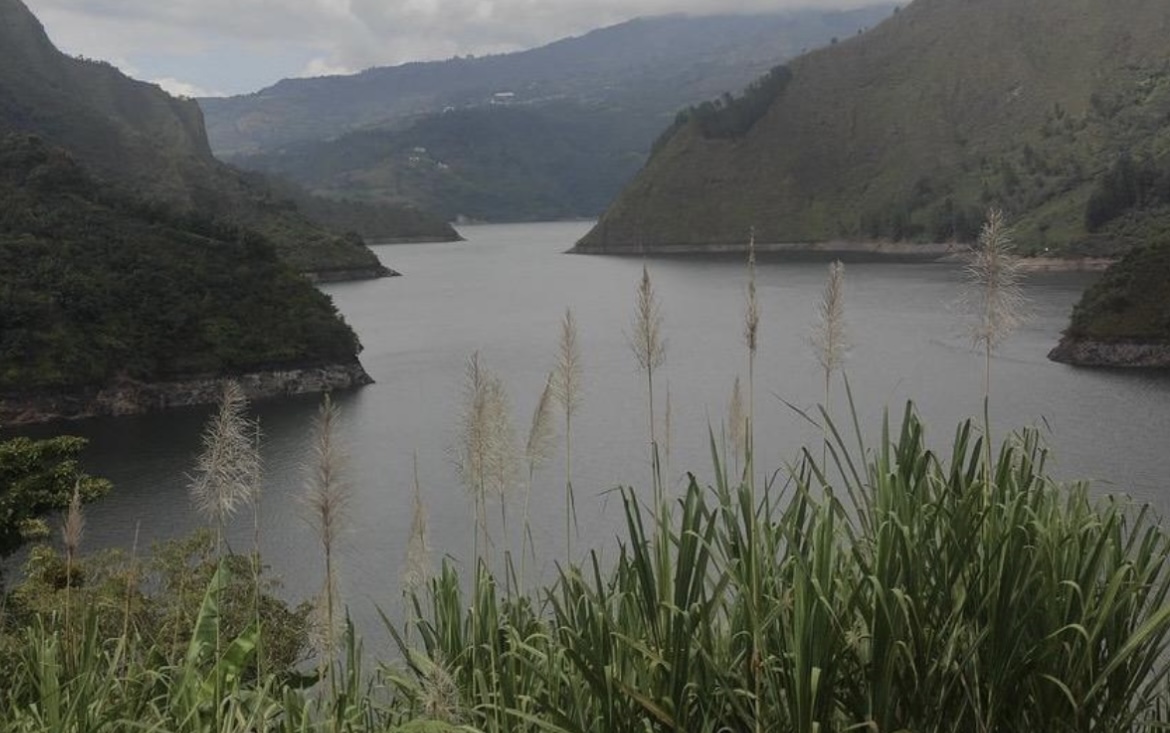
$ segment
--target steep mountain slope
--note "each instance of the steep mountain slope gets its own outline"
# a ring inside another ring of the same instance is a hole
[[[211,157],[200,110],[194,101],[174,99],[155,86],[129,79],[109,64],[71,58],[59,52],[21,0],[0,0],[0,132],[33,133],[70,151],[91,171],[135,194],[165,202],[182,210],[245,222],[269,236],[287,261],[304,271],[363,271],[371,275],[383,271],[376,258],[359,240],[337,236],[311,223],[292,203],[277,196],[261,182],[251,180]]]
[[[890,13],[890,4],[844,13],[803,12],[765,15],[730,15],[700,18],[673,16],[635,20],[528,51],[480,58],[462,58],[371,69],[353,76],[286,80],[254,94],[222,99],[201,99],[213,148],[218,155],[250,153],[298,141],[330,138],[349,131],[455,107],[481,106],[505,99],[514,104],[536,103],[550,99],[671,112],[685,104],[740,87],[782,59],[873,24]]]
[[[762,84],[739,100],[699,108],[673,128],[648,164],[578,247],[579,251],[623,251],[671,247],[685,249],[746,242],[753,227],[759,242],[811,242],[884,239],[934,241],[970,239],[988,205],[1004,206],[1015,221],[1025,249],[1107,247],[1113,220],[1090,222],[1088,202],[1102,193],[1100,181],[1124,155],[1156,164],[1170,149],[1170,61],[1170,4],[1157,0],[917,0],[869,33],[795,59],[772,83]],[[1133,211],[1112,211],[1115,219],[1158,217],[1137,195]]]
[[[305,141],[225,158],[239,166],[279,174],[323,195],[383,202],[409,202],[452,218],[507,221],[597,217],[643,164],[655,139],[682,107],[742,86],[764,70],[804,49],[854,34],[890,14],[889,5],[848,12],[803,11],[777,14],[700,17],[675,16],[640,19],[525,52],[473,60],[461,60],[373,70],[354,77],[286,82],[251,97],[203,101],[220,145],[254,147],[305,134],[327,135],[368,123],[367,127],[325,140]]]
[[[274,248],[260,234],[195,215],[177,215],[168,207],[133,199],[93,181],[69,154],[34,137],[14,134],[0,137],[0,421],[142,409],[167,403],[163,396],[139,405],[140,390],[124,388],[174,380],[276,372],[296,375],[293,382],[274,377],[277,393],[307,388],[299,372],[333,368],[335,380],[319,387],[346,387],[369,380],[357,362],[358,340],[327,298],[277,258]],[[95,392],[120,384],[123,389],[121,405],[95,405]],[[187,403],[214,399],[214,388],[201,397],[181,397]]]

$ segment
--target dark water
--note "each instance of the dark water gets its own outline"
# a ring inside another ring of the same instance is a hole
[[[463,560],[472,550],[472,508],[450,459],[456,438],[465,360],[477,349],[487,366],[503,376],[512,397],[521,440],[554,356],[563,311],[571,306],[578,320],[585,358],[585,401],[574,426],[574,475],[581,528],[580,546],[611,546],[620,521],[620,503],[608,490],[621,484],[645,486],[649,479],[644,377],[638,372],[626,341],[642,260],[560,255],[587,227],[582,224],[467,227],[465,243],[386,246],[378,254],[406,277],[326,287],[366,346],[361,358],[377,384],[340,399],[353,497],[343,556],[343,591],[360,626],[376,629],[374,604],[395,610],[400,600],[398,580],[410,529],[413,455],[428,506],[433,554]],[[1045,359],[1090,276],[1079,274],[1035,275],[1025,284],[1031,317],[994,359],[991,413],[1001,436],[1011,426],[1044,425],[1060,477],[1096,479],[1101,492],[1125,492],[1166,512],[1170,378],[1164,375],[1073,369]],[[847,313],[851,346],[847,369],[863,424],[876,428],[886,407],[897,417],[910,398],[928,421],[929,440],[945,446],[959,420],[981,413],[983,362],[965,336],[958,306],[963,273],[950,265],[848,264]],[[655,260],[648,263],[663,306],[669,355],[657,381],[660,410],[669,384],[674,432],[670,473],[709,476],[708,425],[720,431],[735,374],[747,375],[742,333],[745,269],[741,262],[722,260]],[[87,467],[114,480],[116,492],[89,510],[87,545],[130,547],[137,530],[141,546],[188,531],[199,523],[188,503],[187,478],[207,410],[191,410],[163,415],[91,421],[69,427],[92,440]],[[757,370],[757,450],[761,467],[780,468],[818,438],[786,403],[809,409],[822,399],[823,385],[808,339],[826,272],[824,263],[763,262],[758,271],[763,316]],[[298,502],[315,398],[260,405],[267,473],[261,523],[265,556],[295,599],[316,591],[321,577],[318,548]],[[563,552],[563,477],[559,453],[535,481],[531,504],[535,541],[546,573]],[[240,517],[232,539],[239,550],[250,546],[251,517]],[[511,519],[517,526],[523,494],[516,493]]]

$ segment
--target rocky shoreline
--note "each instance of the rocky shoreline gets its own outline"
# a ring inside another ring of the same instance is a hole
[[[343,282],[401,276],[400,273],[384,266],[377,266],[311,271],[302,273],[309,281],[316,284],[338,282]]]
[[[821,242],[769,243],[756,242],[755,249],[758,254],[786,255],[796,257],[813,257],[828,259],[868,259],[910,261],[936,261],[959,255],[968,248],[964,245],[952,243],[916,244],[897,242],[855,242],[842,240]],[[720,244],[666,244],[649,247],[626,246],[584,245],[579,241],[569,252],[575,254],[624,255],[635,256],[721,255],[742,254],[746,256],[748,250],[748,242]]]
[[[1116,342],[1106,342],[1066,337],[1047,355],[1050,360],[1075,366],[1117,367],[1126,368],[1170,368],[1170,344],[1162,343]]]
[[[428,236],[384,237],[368,238],[367,245],[371,247],[384,245],[418,244],[441,243],[448,243],[466,241],[464,237],[457,235],[453,237]]]
[[[207,376],[160,382],[145,382],[123,380],[98,388],[88,388],[65,392],[25,393],[0,394],[0,426],[25,425],[106,416],[121,416],[145,413],[171,408],[211,404],[218,401],[223,382],[230,377],[240,384],[249,400],[255,401],[287,396],[353,389],[374,382],[356,359],[350,363],[311,367],[291,368],[262,371],[229,377]]]
[[[1025,257],[1020,260],[1022,270],[1029,272],[1103,272],[1111,266],[1117,260],[1110,258],[1094,257],[1061,258],[1055,257]]]
[[[841,240],[837,241],[793,243],[756,243],[755,248],[757,253],[800,259],[869,261],[961,263],[970,248],[967,244],[950,243],[859,242]],[[748,243],[716,244],[671,244],[642,247],[583,245],[580,241],[567,253],[625,256],[707,256],[748,255]],[[1020,257],[1020,269],[1027,272],[1102,272],[1116,260],[1102,257],[1040,257]]]

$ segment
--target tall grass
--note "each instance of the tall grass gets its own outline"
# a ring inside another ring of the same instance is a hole
[[[306,520],[315,532],[320,543],[324,565],[324,581],[317,604],[318,615],[315,633],[324,668],[329,672],[332,691],[336,694],[338,682],[334,669],[341,627],[341,602],[339,596],[339,575],[337,563],[337,553],[340,536],[348,520],[347,514],[351,496],[351,489],[345,477],[345,453],[336,433],[340,412],[327,394],[313,423],[312,462],[306,466],[306,479],[303,501],[307,511]]]
[[[572,555],[571,427],[580,399],[580,355],[572,312],[564,316],[559,357],[533,415],[525,450],[529,490],[555,439],[551,416],[554,401],[565,416],[566,556],[552,580],[529,587],[524,559],[518,584],[506,549],[502,566],[491,562],[486,506],[490,498],[504,503],[520,461],[503,384],[475,355],[469,360],[457,463],[475,505],[473,563],[464,570],[447,560],[432,574],[427,564],[426,514],[415,466],[414,508],[403,591],[410,611],[401,625],[384,618],[400,657],[365,672],[363,650],[336,592],[335,552],[348,496],[335,409],[327,399],[318,418],[306,496],[325,560],[324,643],[317,674],[302,675],[295,659],[261,666],[262,636],[296,625],[298,615],[261,614],[260,593],[242,622],[233,602],[234,572],[254,568],[207,542],[217,560],[159,582],[165,600],[146,619],[168,619],[158,629],[131,621],[131,601],[150,606],[135,574],[123,575],[126,616],[112,622],[97,590],[100,574],[74,568],[77,541],[65,534],[63,638],[53,605],[63,565],[47,550],[33,552],[38,579],[12,594],[26,622],[14,634],[0,635],[0,659],[11,674],[0,690],[0,731],[347,731],[555,733],[676,731],[1002,733],[1049,731],[1143,733],[1170,728],[1170,538],[1148,510],[1121,499],[1093,499],[1087,484],[1060,484],[1048,475],[1046,450],[1036,430],[1024,430],[993,447],[987,429],[963,422],[946,441],[930,440],[911,403],[866,443],[845,381],[852,412],[849,437],[836,425],[827,404],[829,382],[843,352],[842,271],[833,268],[822,306],[821,364],[826,380],[822,450],[804,450],[770,481],[756,484],[752,462],[752,386],[759,319],[752,254],[745,322],[749,367],[747,408],[737,378],[730,409],[731,447],[722,449],[710,429],[710,485],[689,474],[682,496],[665,498],[657,457],[652,378],[666,356],[658,302],[644,267],[630,342],[647,379],[653,474],[650,487],[619,489],[624,521],[616,558],[606,563],[598,550]],[[209,506],[227,509],[219,489],[208,492]],[[522,541],[537,556],[526,513]],[[182,551],[163,564],[191,568]],[[502,545],[512,547],[504,513]],[[228,513],[213,515],[218,535]]]
[[[1166,657],[1170,627],[1170,540],[1147,510],[1116,499],[1093,500],[1085,484],[1059,485],[1046,474],[1046,452],[1035,430],[1018,432],[1000,446],[986,476],[981,433],[965,422],[939,452],[930,448],[923,425],[908,405],[898,425],[888,422],[873,447],[848,444],[831,421],[828,461],[806,450],[782,482],[758,488],[722,481],[724,457],[711,440],[713,485],[703,488],[694,477],[670,513],[649,514],[633,489],[622,490],[625,529],[616,561],[606,566],[595,551],[529,595],[503,588],[482,562],[468,587],[449,563],[412,597],[411,645],[395,626],[403,661],[362,674],[360,646],[347,626],[328,695],[316,695],[289,685],[274,674],[244,674],[256,652],[258,630],[254,622],[227,637],[216,654],[213,629],[223,611],[219,593],[206,593],[185,654],[169,665],[137,635],[104,636],[92,606],[78,612],[80,643],[67,648],[44,622],[25,629],[0,698],[0,730],[95,730],[99,729],[248,730],[442,730],[457,724],[484,731],[722,731],[726,730],[1151,731],[1167,723]],[[205,587],[221,586],[224,563]]]
[[[571,309],[566,309],[562,325],[556,364],[550,384],[552,388],[551,394],[562,409],[564,421],[565,457],[565,528],[566,558],[572,558],[572,541],[573,531],[576,527],[575,498],[572,482],[572,433],[573,417],[583,402],[583,358],[575,319]]]
[[[755,234],[754,227],[749,238],[748,281],[744,315],[744,339],[748,354],[748,389],[746,415],[746,427],[744,431],[744,461],[749,485],[754,488],[755,481],[752,460],[754,453],[755,370],[759,339],[759,329],[761,317],[761,310],[757,294],[756,271]]]
[[[470,603],[498,623],[472,640],[453,632],[467,628],[458,581],[451,573],[424,599],[433,604],[433,619],[423,624],[423,653],[454,661],[468,645],[495,646],[501,669],[468,673],[463,691],[481,706],[475,724],[489,730],[821,730],[1007,731],[1152,729],[1166,705],[1164,657],[1170,621],[1167,537],[1146,511],[1115,500],[1092,501],[1085,484],[1059,485],[1044,475],[1045,452],[1034,430],[1017,434],[998,449],[990,493],[984,491],[982,447],[970,423],[962,424],[944,454],[930,451],[920,422],[909,405],[896,432],[887,427],[874,451],[846,447],[834,427],[828,464],[806,451],[785,485],[764,487],[755,502],[746,483],[702,488],[693,479],[669,522],[647,515],[631,489],[623,492],[627,527],[618,561],[606,570],[595,553],[544,591],[544,612],[533,616],[526,599],[478,596]]]
[[[654,404],[654,372],[665,364],[667,342],[663,332],[663,318],[659,301],[646,266],[644,264],[636,292],[634,316],[626,338],[640,370],[645,373],[647,381],[647,400],[648,430],[654,474],[654,507],[662,506],[662,489],[658,462],[657,419]]]

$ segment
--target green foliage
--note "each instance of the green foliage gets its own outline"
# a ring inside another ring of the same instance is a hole
[[[165,205],[145,203],[113,194],[92,181],[67,155],[32,138],[10,136],[0,140],[0,390],[55,389],[100,386],[117,379],[156,380],[180,376],[239,373],[272,367],[352,362],[359,348],[356,337],[339,317],[330,300],[279,261],[269,240],[254,231],[194,214],[175,214]]]
[[[987,209],[1001,208],[1017,223],[1021,254],[1113,254],[1119,237],[1108,227],[1094,234],[1093,229],[1136,204],[1153,217],[1162,182],[1127,183],[1142,171],[1097,182],[1126,153],[1139,169],[1146,160],[1162,168],[1170,145],[1170,57],[1159,29],[1170,21],[1170,6],[1156,2],[1124,7],[1106,0],[1084,2],[988,0],[980,3],[926,2],[912,4],[872,31],[789,61],[790,76],[777,100],[743,117],[754,124],[736,124],[730,114],[713,130],[681,123],[663,137],[650,161],[580,244],[580,250],[626,251],[666,246],[699,248],[746,241],[746,233],[754,227],[757,242],[812,243],[838,240],[971,241]],[[951,52],[956,48],[980,48],[979,61]]]
[[[933,731],[1150,730],[1166,722],[1166,654],[1170,635],[1170,539],[1148,512],[1115,500],[1093,502],[1084,484],[1058,485],[1045,475],[1045,453],[1034,430],[1007,441],[987,472],[983,446],[969,422],[960,427],[947,453],[928,450],[923,427],[909,406],[899,432],[891,439],[888,425],[876,450],[849,449],[829,422],[828,462],[819,463],[807,450],[783,490],[771,485],[755,498],[750,487],[730,484],[715,450],[717,485],[704,491],[694,479],[673,510],[649,517],[632,492],[623,492],[628,527],[615,565],[605,571],[596,553],[582,566],[565,567],[556,586],[545,590],[543,613],[524,598],[500,597],[493,579],[481,570],[467,599],[449,567],[416,602],[420,651],[403,650],[416,681],[399,687],[419,712],[440,669],[448,671],[458,692],[447,704],[482,730],[630,731],[665,730]]]
[[[1107,270],[1103,276],[1087,290],[1074,309],[1067,336],[1102,341],[1170,343],[1170,239],[1164,237],[1156,241],[1137,247]]]
[[[791,70],[786,66],[782,65],[774,68],[747,87],[741,95],[735,97],[729,93],[716,100],[705,102],[679,114],[675,124],[681,126],[693,121],[704,138],[738,138],[748,133],[752,128],[782,96],[792,78]]]
[[[423,117],[403,127],[358,131],[330,141],[303,143],[275,152],[235,158],[235,164],[289,178],[320,194],[382,205],[407,203],[434,211],[450,220],[463,216],[481,220],[528,221],[597,216],[644,161],[646,147],[660,121],[654,116],[637,116],[621,108],[560,102],[531,106],[502,106],[453,110]],[[310,215],[330,215],[319,201],[303,206]]]
[[[583,563],[563,566],[556,582],[530,597],[497,580],[482,562],[469,583],[448,564],[421,594],[412,595],[414,615],[403,633],[388,623],[402,659],[368,674],[351,624],[346,631],[335,691],[305,688],[294,672],[298,657],[281,656],[257,667],[259,650],[280,644],[264,634],[283,633],[302,651],[307,608],[254,615],[250,559],[214,561],[208,534],[156,553],[157,578],[138,573],[133,558],[89,559],[66,585],[73,593],[77,623],[62,627],[61,559],[47,549],[33,553],[27,581],[9,598],[8,634],[0,636],[7,685],[0,687],[0,731],[120,730],[233,731],[565,732],[914,730],[922,733],[1055,730],[1143,732],[1166,726],[1170,598],[1170,538],[1147,511],[1117,499],[1092,500],[1086,484],[1059,485],[1046,474],[1046,453],[1034,429],[1012,436],[992,459],[972,423],[964,423],[941,453],[928,448],[924,428],[908,404],[899,430],[885,424],[878,446],[848,445],[825,414],[825,459],[807,449],[782,484],[734,484],[712,440],[714,486],[703,490],[693,476],[677,503],[649,512],[630,489],[621,492],[627,525],[615,560],[606,566],[596,551]]]
[[[362,244],[330,232],[312,223],[289,202],[274,195],[265,182],[249,178],[212,158],[201,113],[194,100],[172,98],[155,85],[131,80],[109,64],[67,57],[54,47],[29,9],[20,0],[1,0],[0,5],[0,47],[5,48],[5,62],[0,68],[0,134],[33,134],[69,151],[87,170],[139,197],[161,202],[176,210],[232,221],[263,233],[286,262],[302,272],[361,268],[371,277],[382,272],[377,257]]]
[[[1100,177],[1096,186],[1086,205],[1085,218],[1086,228],[1091,232],[1095,232],[1128,212],[1170,204],[1170,159],[1156,161],[1146,158],[1135,161],[1129,154],[1123,154],[1105,174]]]
[[[371,202],[303,195],[297,198],[297,206],[308,217],[319,224],[335,231],[352,232],[369,241],[456,241],[461,238],[451,225],[439,216],[410,205]]]
[[[108,492],[111,486],[106,480],[89,476],[80,470],[77,458],[87,443],[84,438],[61,436],[37,441],[26,438],[17,438],[0,442],[0,558],[6,557],[26,541],[46,537],[50,531],[41,516],[66,508],[76,488],[84,502],[92,501]]]
[[[261,669],[283,684],[301,681],[300,666],[308,659],[311,607],[307,602],[291,607],[279,598],[280,584],[263,577],[258,588],[254,577],[255,557],[232,555],[216,560],[213,536],[207,529],[193,535],[156,546],[147,560],[112,551],[78,559],[68,578],[65,558],[48,545],[34,546],[25,565],[22,582],[12,589],[7,599],[4,623],[0,625],[0,638],[7,634],[7,648],[17,647],[20,630],[40,625],[69,644],[80,643],[87,629],[65,626],[66,586],[76,613],[93,613],[96,634],[103,640],[116,639],[129,632],[150,650],[150,656],[140,662],[163,666],[179,666],[193,654],[206,657],[199,618],[208,614],[206,589],[217,588],[213,620],[202,621],[219,626],[221,636],[228,639],[253,635],[260,659],[253,657],[237,674],[254,681]]]

